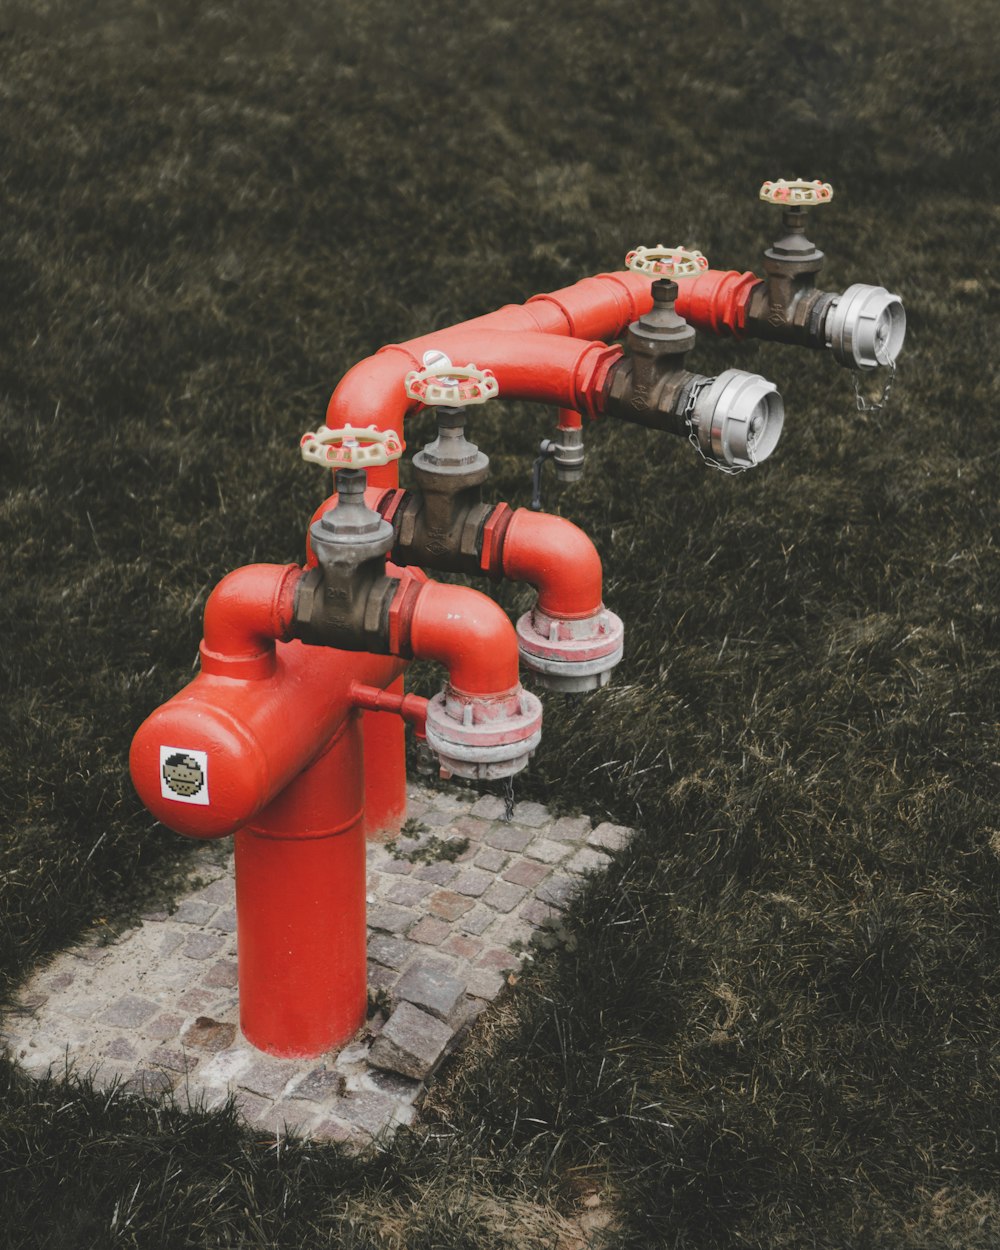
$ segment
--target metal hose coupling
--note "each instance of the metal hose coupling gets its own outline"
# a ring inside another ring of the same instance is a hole
[[[825,320],[825,339],[839,364],[852,369],[870,369],[894,366],[905,340],[906,317],[901,298],[880,286],[855,283],[831,301]]]
[[[620,617],[602,606],[596,614],[582,619],[562,619],[550,616],[537,607],[520,617],[516,625],[520,658],[523,667],[531,671],[538,685],[566,693],[586,692],[607,684],[612,670],[622,659],[624,627]]]
[[[733,469],[746,469],[758,464],[771,454],[779,441],[784,421],[783,401],[774,384],[761,376],[730,368],[714,378],[695,378],[688,391],[684,404],[684,415],[690,426],[690,437],[703,455],[722,467]]]
[[[442,776],[454,775],[475,779],[492,779],[510,776],[525,768],[541,740],[542,706],[538,698],[518,685],[503,695],[470,695],[457,690],[449,684],[428,702],[426,716],[426,743],[439,758]]]

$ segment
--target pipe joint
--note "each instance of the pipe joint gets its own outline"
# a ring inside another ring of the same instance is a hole
[[[462,693],[450,685],[429,701],[426,714],[426,743],[438,756],[443,776],[456,775],[467,778],[492,779],[510,776],[524,769],[541,740],[542,707],[538,698],[518,685],[501,695],[470,695]]]
[[[622,660],[624,629],[621,619],[603,606],[591,617],[568,620],[548,615],[537,606],[518,620],[516,629],[522,665],[531,672],[536,683],[544,687],[567,693],[578,693],[598,688],[608,683],[612,669]]]

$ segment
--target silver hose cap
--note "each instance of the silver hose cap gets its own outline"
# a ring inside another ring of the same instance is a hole
[[[900,297],[879,286],[855,283],[833,301],[826,319],[826,340],[839,364],[852,369],[870,369],[893,366],[903,346],[906,329],[906,314]]]
[[[730,368],[719,375],[698,393],[691,417],[701,447],[725,465],[748,469],[766,459],[773,451],[780,437],[784,418],[783,402],[774,384],[761,376]]]

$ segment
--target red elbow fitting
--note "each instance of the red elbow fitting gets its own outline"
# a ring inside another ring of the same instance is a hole
[[[607,683],[611,670],[622,659],[624,627],[619,617],[605,608],[602,599],[602,565],[592,541],[578,527],[560,517],[519,509],[514,513],[497,543],[498,551],[491,551],[489,565],[511,579],[528,581],[540,591],[535,607],[518,620],[516,628],[521,660],[540,684],[569,693],[586,691]]]
[[[297,565],[256,564],[242,567],[228,574],[213,590],[206,604],[204,619],[204,636],[200,648],[203,673],[261,680],[271,675],[275,668],[275,641],[288,638],[293,616],[295,587],[303,572]]]
[[[500,607],[482,593],[471,589],[428,581],[414,584],[414,593],[400,596],[399,618],[390,626],[400,639],[400,647],[417,658],[438,660],[447,666],[450,678],[446,689],[428,702],[425,717],[426,742],[440,759],[442,774],[484,779],[509,776],[525,767],[540,740],[542,711],[538,698],[521,687],[518,677],[519,645],[512,625]]]
[[[602,608],[602,564],[594,544],[581,529],[564,518],[519,508],[514,513],[504,533],[499,557],[501,573],[509,579],[527,581],[539,590],[538,607],[548,615],[565,619],[591,617]]]

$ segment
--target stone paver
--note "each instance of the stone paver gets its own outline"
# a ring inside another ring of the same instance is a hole
[[[273,1139],[289,1131],[362,1149],[412,1121],[437,1066],[463,1039],[468,1025],[499,995],[538,945],[542,950],[573,939],[566,927],[565,909],[590,872],[599,872],[627,845],[634,831],[605,821],[594,827],[588,816],[553,818],[542,804],[517,803],[511,823],[504,823],[504,799],[457,788],[450,792],[410,787],[408,836],[368,844],[370,1018],[350,1044],[315,1059],[281,1059],[256,1051],[239,1032],[233,865],[220,843],[205,849],[189,892],[174,909],[144,912],[140,925],[107,946],[89,942],[62,954],[29,981],[0,1023],[0,1042],[29,1075],[59,1074],[68,1062],[103,1087],[115,1082],[138,1096],[174,1098],[181,1105],[217,1107],[231,1096],[247,1125]]]

